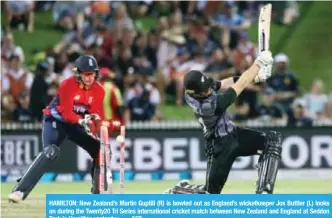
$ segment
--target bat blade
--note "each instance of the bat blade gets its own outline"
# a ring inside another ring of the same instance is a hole
[[[259,52],[269,50],[270,42],[270,28],[271,20],[272,8],[272,4],[267,4],[262,7],[260,11],[258,25],[258,34],[259,48]]]

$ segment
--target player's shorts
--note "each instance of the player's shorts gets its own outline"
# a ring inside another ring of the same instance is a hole
[[[262,132],[250,129],[245,128],[237,127],[232,133],[225,137],[221,138],[216,138],[211,140],[207,142],[207,154],[208,158],[207,175],[207,191],[212,194],[215,193],[219,193],[224,185],[227,179],[232,166],[237,157],[244,156],[249,156],[258,154],[258,150],[263,150],[265,145],[265,134]]]

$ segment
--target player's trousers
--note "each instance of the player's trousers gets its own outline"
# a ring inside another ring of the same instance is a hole
[[[257,155],[259,150],[263,151],[265,147],[265,133],[258,131],[246,128],[236,127],[234,131],[227,136],[220,138],[214,138],[207,141],[206,147],[208,159],[207,164],[206,187],[207,191],[211,194],[220,194],[220,193],[226,182],[231,168],[237,157],[246,156]]]
[[[44,116],[42,131],[42,141],[44,149],[35,159],[32,164],[24,175],[18,180],[18,184],[14,187],[13,191],[20,191],[24,193],[23,198],[26,198],[37,183],[43,174],[48,168],[54,162],[61,152],[66,150],[66,147],[62,145],[64,140],[68,139],[74,143],[81,147],[89,153],[93,160],[93,165],[91,169],[91,175],[93,179],[93,184],[92,193],[99,193],[97,188],[99,183],[98,178],[99,171],[98,160],[100,145],[99,141],[86,134],[84,128],[77,125],[70,124],[59,121],[49,116]],[[59,149],[55,148],[58,147]]]
[[[60,147],[60,150],[67,149],[62,147],[61,145],[66,138],[76,144],[88,152],[91,158],[95,160],[98,156],[99,151],[100,147],[100,142],[90,136],[85,132],[84,128],[77,125],[70,124],[59,121],[53,118],[45,115],[43,123],[42,134],[43,146],[55,145]]]

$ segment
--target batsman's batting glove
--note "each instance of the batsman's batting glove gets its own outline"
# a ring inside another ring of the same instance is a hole
[[[270,77],[271,77],[272,73],[272,65],[265,65],[261,67],[259,71],[257,76],[255,78],[255,83],[264,82]]]
[[[256,64],[260,66],[261,69],[264,66],[270,65],[272,66],[274,61],[272,55],[273,54],[269,51],[265,51],[261,52],[257,58],[256,57],[255,64]]]

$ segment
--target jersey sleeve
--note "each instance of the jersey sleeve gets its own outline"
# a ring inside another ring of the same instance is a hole
[[[103,87],[102,86],[98,86],[98,87],[94,93],[94,96],[92,96],[96,99],[93,104],[92,104],[89,112],[91,113],[89,114],[97,114],[101,117],[102,117],[102,113],[103,102],[105,95],[105,91]]]
[[[237,95],[234,89],[233,88],[229,88],[224,94],[220,94],[217,96],[215,113],[216,115],[220,115],[224,113],[231,104],[234,103],[237,97]]]
[[[79,119],[81,118],[81,117],[73,112],[74,99],[73,98],[69,93],[73,93],[74,91],[72,88],[72,86],[69,81],[70,80],[65,80],[60,86],[58,90],[59,97],[60,101],[60,105],[59,106],[61,109],[61,115],[65,121],[69,122],[70,123],[77,124]]]

